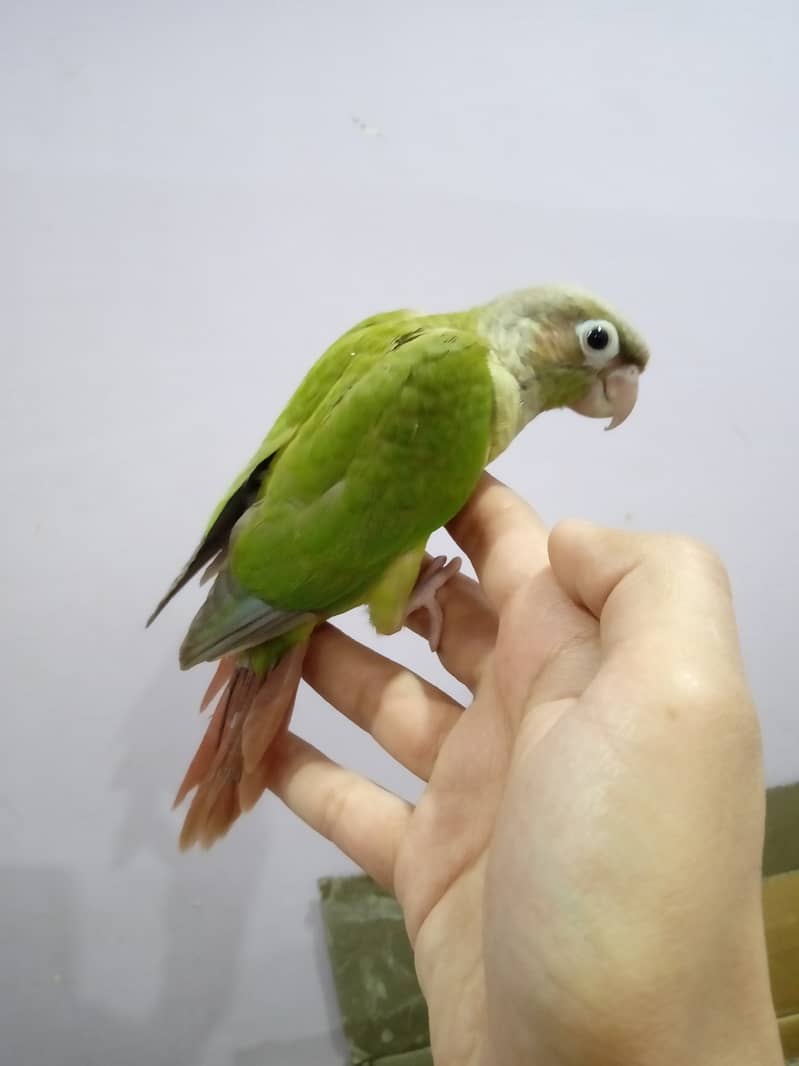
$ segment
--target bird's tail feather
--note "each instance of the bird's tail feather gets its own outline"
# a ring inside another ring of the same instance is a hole
[[[240,665],[231,657],[222,658],[201,705],[203,710],[219,697],[209,725],[176,795],[175,806],[179,805],[192,790],[196,791],[185,818],[180,838],[180,848],[185,850],[197,844],[207,848],[224,835],[242,812],[252,808],[268,785],[270,761],[275,738],[288,727],[302,673],[302,665],[308,643],[307,639],[287,650],[266,676],[260,676],[247,666]]]

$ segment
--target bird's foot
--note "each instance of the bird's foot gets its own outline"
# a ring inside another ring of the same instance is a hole
[[[447,582],[459,572],[461,565],[461,559],[456,557],[447,562],[446,556],[437,556],[427,563],[422,569],[409,599],[405,614],[405,618],[417,610],[424,609],[428,611],[430,624],[428,639],[431,650],[436,653],[440,643],[443,626],[443,612],[437,598],[437,593]]]

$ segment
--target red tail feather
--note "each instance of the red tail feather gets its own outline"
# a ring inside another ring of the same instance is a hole
[[[200,708],[201,712],[207,709],[219,693],[224,687],[230,679],[235,668],[235,660],[231,657],[224,657],[220,661],[201,703]]]
[[[243,810],[251,809],[268,785],[270,749],[280,731],[287,728],[299,685],[307,641],[290,649],[265,678],[260,678],[246,667],[236,666],[230,657],[221,661],[202,703],[206,707],[221,690],[221,696],[204,736],[180,786],[175,801],[176,807],[193,789],[197,789],[186,816],[180,838],[182,851],[198,843],[207,848],[224,835]]]

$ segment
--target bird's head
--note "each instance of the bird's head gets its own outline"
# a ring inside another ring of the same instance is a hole
[[[610,419],[607,429],[615,428],[627,419],[636,404],[639,378],[649,359],[648,349],[641,337],[619,314],[590,294],[561,285],[527,289],[504,297],[485,308],[494,351],[519,382],[521,402],[530,418],[544,410],[565,407],[589,417]]]

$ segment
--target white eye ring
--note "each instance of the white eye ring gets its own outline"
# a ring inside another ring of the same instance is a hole
[[[587,362],[592,366],[599,368],[604,367],[618,355],[620,346],[618,331],[612,322],[605,320],[588,320],[576,325],[576,331],[582,352]]]

